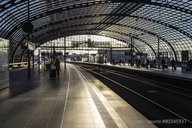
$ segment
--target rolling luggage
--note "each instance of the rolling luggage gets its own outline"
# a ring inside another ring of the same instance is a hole
[[[50,78],[55,78],[56,76],[56,69],[51,69],[50,72]]]
[[[46,64],[46,69],[49,70],[51,69],[51,64]]]
[[[186,71],[191,71],[191,70],[189,66],[187,66]]]

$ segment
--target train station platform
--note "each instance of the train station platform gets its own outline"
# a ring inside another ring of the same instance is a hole
[[[176,70],[172,70],[171,66],[170,68],[169,66],[168,68],[163,70],[162,68],[151,68],[139,67],[139,68],[135,66],[125,65],[115,65],[118,67],[122,68],[126,68],[135,70],[149,72],[156,73],[160,75],[166,75],[172,77],[170,76],[174,77],[178,77],[182,79],[182,78],[191,79],[192,79],[192,72],[190,71],[182,71],[181,67],[177,67],[177,68]],[[115,66],[113,65],[107,64],[110,66]]]
[[[60,72],[60,78],[50,79],[49,75],[49,71],[42,71],[41,73],[36,69],[32,70],[30,80],[27,79],[27,70],[25,69],[11,71],[10,88],[5,89],[1,90],[0,97],[0,127],[3,128],[119,128],[157,128],[150,121],[105,85],[97,79],[88,73],[78,67],[71,64],[67,64],[67,69]]]
[[[113,65],[109,63],[103,64],[94,63],[80,62],[70,62],[73,63],[88,64],[95,65],[99,65],[113,67],[126,69],[134,71],[144,72],[146,74],[157,75],[162,76],[166,76],[172,78],[180,79],[185,80],[190,80],[191,82],[192,78],[192,71],[182,71],[181,67],[177,67],[177,69],[173,71],[171,67],[167,67],[169,68],[163,70],[162,68],[151,68],[139,67],[139,68],[135,66],[131,66],[127,64],[123,65],[125,64],[117,65],[119,64]]]

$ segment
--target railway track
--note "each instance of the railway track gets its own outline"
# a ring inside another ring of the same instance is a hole
[[[80,65],[80,68],[88,72],[97,78],[119,95],[130,104],[134,107],[145,116],[159,127],[166,128],[192,128],[192,116],[191,112],[192,104],[192,90],[180,87],[165,83],[153,80],[148,79],[130,74],[125,73],[109,69],[101,69],[103,68],[98,69],[97,67],[84,65]]]

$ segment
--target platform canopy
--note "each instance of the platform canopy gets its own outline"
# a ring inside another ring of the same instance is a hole
[[[192,0],[29,0],[30,4],[30,20],[34,26],[34,30],[31,36],[31,41],[42,44],[50,40],[56,39],[60,37],[67,36],[87,34],[107,36],[130,44],[131,36],[139,51],[145,53],[152,53],[157,54],[158,38],[160,42],[160,52],[168,52],[170,58],[174,58],[181,61],[181,51],[188,50],[190,55],[192,50]],[[28,0],[0,0],[0,37],[5,38],[10,40],[10,61],[20,60],[16,56],[22,57],[25,52],[26,51],[20,50],[20,45],[24,42],[26,42],[26,35],[21,28],[22,24],[28,20],[27,10]]]

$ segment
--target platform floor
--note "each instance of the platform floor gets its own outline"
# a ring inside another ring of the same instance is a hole
[[[119,128],[155,128],[156,126],[152,124],[141,114],[116,94],[97,79],[81,69],[70,64],[67,64],[67,70],[62,69],[60,78],[52,79],[49,78],[49,72],[47,71],[39,73],[37,70],[32,71],[32,75],[31,80],[27,80],[26,73],[26,69],[14,71],[12,73],[12,77],[15,76],[11,80],[11,88],[6,89],[1,91],[0,94],[1,99],[0,106],[0,128]]]

